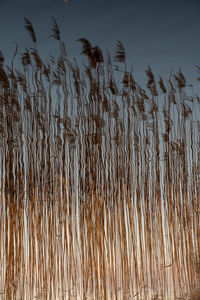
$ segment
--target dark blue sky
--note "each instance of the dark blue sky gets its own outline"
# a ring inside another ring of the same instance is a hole
[[[38,48],[43,58],[47,58],[50,53],[54,54],[57,48],[55,40],[50,39],[52,22],[51,17],[54,16],[58,23],[61,31],[62,37],[66,44],[69,57],[78,56],[81,50],[81,44],[76,42],[76,40],[83,37],[88,38],[93,45],[98,45],[103,49],[109,49],[112,55],[116,48],[116,40],[122,41],[127,51],[128,65],[134,68],[136,80],[140,82],[146,78],[144,71],[150,64],[156,76],[161,75],[166,79],[171,70],[175,72],[181,67],[183,72],[190,83],[199,84],[196,80],[197,75],[195,65],[200,65],[200,1],[198,0],[121,0],[68,0],[66,5],[63,0],[0,0],[0,48],[8,60],[8,63],[15,49],[15,41],[19,46],[19,53],[26,47],[32,46],[31,40],[24,27],[24,17],[27,17],[32,23],[36,32],[38,41]]]

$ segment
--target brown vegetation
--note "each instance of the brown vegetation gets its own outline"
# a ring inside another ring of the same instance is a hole
[[[83,54],[88,63],[80,67],[75,60],[69,61],[56,19],[53,19],[53,36],[58,42],[60,55],[56,58],[51,56],[48,62],[44,63],[38,53],[36,34],[30,21],[25,18],[25,24],[34,44],[34,48],[26,49],[21,56],[21,70],[14,69],[15,58],[18,54],[17,48],[10,67],[5,67],[3,54],[0,53],[0,194],[0,292],[2,299],[185,299],[199,299],[196,292],[199,285],[200,233],[199,221],[200,197],[200,122],[199,95],[188,96],[186,92],[186,80],[181,70],[164,82],[161,76],[157,84],[151,69],[147,69],[147,91],[140,87],[136,82],[132,73],[128,71],[125,49],[121,42],[117,42],[117,51],[113,60],[109,52],[106,57],[98,46],[93,47],[87,39],[80,39]]]

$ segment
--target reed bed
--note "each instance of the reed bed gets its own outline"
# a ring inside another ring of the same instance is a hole
[[[0,299],[199,299],[198,289],[200,285],[200,143],[200,97],[194,93],[188,96],[188,86],[181,70],[164,81],[161,76],[157,82],[150,67],[146,70],[147,84],[144,89],[135,81],[134,74],[128,70],[124,45],[118,40],[115,54],[105,53],[97,46],[93,47],[87,39],[83,38],[79,40],[83,56],[83,65],[78,65],[76,59],[70,60],[57,23],[53,17],[52,37],[58,42],[58,57],[50,56],[46,63],[39,56],[36,34],[30,21],[25,18],[25,26],[33,42],[33,48],[27,48],[20,54],[17,46],[10,66],[5,66],[4,57],[0,52],[0,207]],[[17,56],[21,63],[19,69],[15,68]]]

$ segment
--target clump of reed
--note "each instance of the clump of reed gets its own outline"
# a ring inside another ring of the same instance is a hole
[[[0,164],[1,183],[0,206],[0,291],[2,299],[59,299],[177,299],[196,299],[199,285],[200,233],[199,219],[200,199],[200,133],[200,99],[197,94],[188,95],[186,80],[181,70],[164,81],[160,76],[158,83],[150,67],[146,69],[147,85],[143,89],[136,81],[134,75],[128,68],[125,49],[122,43],[118,40],[114,57],[108,52],[106,56],[98,46],[94,46],[85,38],[79,39],[85,61],[80,67],[75,59],[70,61],[57,22],[53,17],[52,37],[58,42],[58,57],[51,56],[45,63],[39,54],[36,34],[30,21],[25,18],[25,26],[35,47],[26,49],[20,54],[17,46],[10,66],[5,66],[3,53],[0,53]],[[15,69],[16,57],[20,57],[20,69]]]

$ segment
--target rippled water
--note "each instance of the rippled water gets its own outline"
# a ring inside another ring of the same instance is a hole
[[[194,297],[199,285],[200,232],[199,221],[200,185],[199,152],[199,97],[189,97],[182,89],[177,92],[169,88],[164,95],[155,93],[156,83],[151,81],[148,93],[137,85],[131,73],[121,73],[122,81],[117,86],[110,63],[96,62],[95,66],[85,68],[82,75],[78,65],[64,61],[60,56],[56,65],[52,64],[52,69],[46,70],[44,65],[36,68],[30,66],[14,78],[7,77],[9,84],[5,85],[6,78],[0,80],[1,89],[0,166],[1,181],[0,230],[0,299],[132,299],[188,299]],[[63,64],[70,70],[72,74],[69,78]],[[32,83],[26,83],[32,73]],[[33,51],[32,58],[38,54]]]

